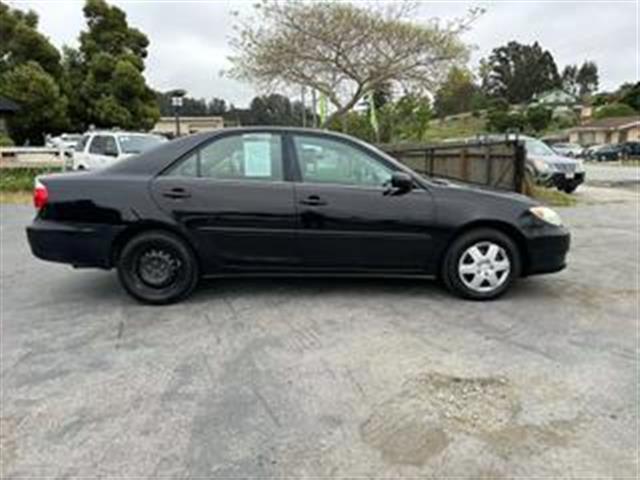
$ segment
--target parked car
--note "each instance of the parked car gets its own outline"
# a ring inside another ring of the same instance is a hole
[[[533,137],[523,136],[518,137],[524,141],[526,150],[526,170],[533,178],[536,183],[550,187],[554,187],[567,193],[571,193],[575,191],[579,185],[583,183],[585,179],[585,171],[583,161],[581,160],[560,156],[545,143],[540,140]]]
[[[51,137],[47,138],[46,142],[46,146],[50,148],[62,148],[68,150],[73,150],[82,138],[82,134],[73,134],[65,133],[55,137]]]
[[[525,169],[527,173],[536,184],[552,187],[567,193],[573,193],[585,180],[586,174],[583,160],[560,156],[545,143],[537,138],[518,134],[511,134],[501,135],[492,134],[466,138],[461,141],[471,143],[493,140],[518,140],[524,143],[526,151]]]
[[[640,157],[640,142],[636,141],[629,141],[622,144],[622,151],[624,158],[629,158]]]
[[[550,147],[559,155],[567,157],[576,158],[581,157],[584,149],[580,145],[572,143],[555,143]]]
[[[614,161],[619,159],[623,154],[623,145],[619,144],[608,144],[602,146],[593,152],[592,158],[599,162],[606,161]]]
[[[563,270],[571,236],[554,211],[523,195],[426,179],[371,145],[345,135],[310,129],[267,127],[253,127],[204,132],[167,143],[158,148],[93,172],[48,175],[37,178],[33,197],[38,214],[26,231],[32,252],[41,259],[83,267],[116,268],[123,288],[136,299],[156,305],[184,299],[196,286],[200,278],[236,275],[370,275],[439,277],[450,290],[463,297],[480,300],[495,298],[504,293],[518,277]]]
[[[164,137],[152,134],[120,131],[92,131],[85,134],[77,144],[73,156],[73,170],[86,170],[104,168],[119,160],[142,153],[167,141]]]

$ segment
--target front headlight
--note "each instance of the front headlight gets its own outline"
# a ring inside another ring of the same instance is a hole
[[[545,222],[555,226],[562,226],[562,221],[559,215],[553,210],[547,207],[540,206],[530,208],[530,212],[535,216]]]
[[[537,170],[542,173],[548,172],[550,169],[550,167],[548,163],[540,159],[535,159],[534,158],[533,163],[536,169]]]

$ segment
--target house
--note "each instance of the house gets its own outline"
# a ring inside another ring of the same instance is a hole
[[[579,104],[579,100],[577,96],[558,88],[550,90],[534,95],[533,102],[538,105],[553,108],[560,106],[564,106],[573,108]]]
[[[567,92],[560,88],[556,88],[535,95],[528,107],[539,106],[550,109],[552,112],[553,118],[560,118],[567,117],[572,118],[581,113],[581,107],[579,98],[574,94]]]
[[[6,97],[0,96],[0,135],[4,135],[8,136],[8,132],[7,121],[8,117],[14,114],[19,110],[19,106],[14,102]]]
[[[192,116],[180,116],[179,118],[181,135],[190,134],[205,131],[210,131],[220,129],[224,127],[224,121],[222,117],[218,116],[204,116],[200,117]],[[175,117],[161,117],[154,127],[153,132],[172,136],[176,136],[176,121]]]
[[[570,142],[586,146],[598,144],[622,143],[628,141],[640,141],[640,115],[635,116],[613,117],[592,120],[583,125],[569,129]]]

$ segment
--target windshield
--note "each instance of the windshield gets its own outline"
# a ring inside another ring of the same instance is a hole
[[[528,154],[536,156],[548,156],[555,155],[555,152],[547,145],[543,142],[539,140],[533,139],[526,139],[525,142],[526,149]]]
[[[123,153],[136,154],[144,152],[164,142],[166,140],[160,136],[152,135],[125,135],[123,136],[119,136],[119,142]]]

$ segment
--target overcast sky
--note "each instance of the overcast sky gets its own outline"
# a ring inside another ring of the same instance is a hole
[[[512,40],[527,44],[536,41],[552,52],[560,70],[566,63],[581,63],[587,59],[595,61],[599,67],[601,90],[611,90],[626,81],[638,81],[638,56],[639,0],[607,1],[475,1],[423,1],[417,21],[422,21],[434,16],[445,19],[463,16],[470,7],[481,6],[487,10],[463,39],[476,46],[471,62],[472,67],[477,67],[478,61],[495,47]],[[246,106],[256,92],[251,86],[220,76],[219,72],[227,67],[228,41],[234,20],[231,11],[249,12],[254,1],[202,0],[154,0],[113,0],[127,15],[130,23],[148,35],[150,42],[146,73],[150,86],[160,90],[183,88],[193,97],[221,97],[239,106]],[[82,12],[83,0],[9,0],[9,4],[17,8],[35,10],[40,18],[40,28],[58,48],[64,44],[76,45],[79,31],[85,27]]]

